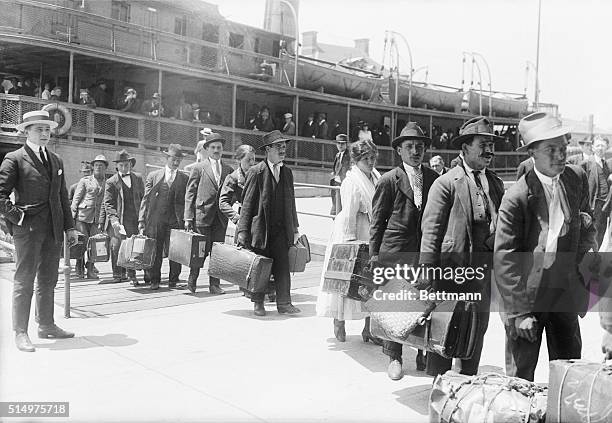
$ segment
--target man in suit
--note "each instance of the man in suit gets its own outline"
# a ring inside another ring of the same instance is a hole
[[[442,175],[448,172],[449,168],[445,167],[445,165],[444,161],[441,156],[437,155],[431,158],[429,162],[430,166],[430,168],[434,170],[438,175]]]
[[[120,246],[122,240],[138,233],[138,215],[142,198],[144,194],[144,180],[142,176],[132,170],[136,162],[135,158],[131,157],[126,150],[122,150],[117,153],[115,161],[118,172],[106,181],[103,205],[99,221],[101,231],[107,231],[111,239],[111,259],[113,274],[113,282],[120,282],[130,280],[134,286],[138,286],[139,283],[134,269],[128,269],[126,279],[126,269],[116,265]]]
[[[595,230],[590,212],[587,176],[581,167],[566,164],[567,136],[571,130],[564,127],[559,119],[546,113],[538,112],[523,118],[518,125],[525,144],[516,151],[527,151],[534,160],[534,168],[509,189],[503,199],[500,209],[496,235],[494,268],[500,296],[506,333],[506,374],[533,381],[543,333],[546,329],[549,360],[581,358],[581,340],[578,316],[587,310],[589,294],[577,267],[587,251],[596,249]]]
[[[600,319],[602,327],[604,330],[604,335],[602,341],[602,351],[605,355],[605,360],[612,360],[612,297],[600,298],[601,305],[600,306]]]
[[[372,265],[393,266],[403,263],[415,266],[421,241],[421,224],[422,212],[427,202],[429,190],[438,175],[435,171],[422,165],[425,152],[431,141],[415,122],[409,122],[402,130],[399,136],[392,141],[392,145],[402,160],[402,164],[383,175],[378,182],[373,199],[373,209],[370,230],[370,241],[369,252]],[[402,379],[402,345],[391,341],[383,341],[383,353],[389,357],[388,376],[393,380]],[[424,358],[417,356],[417,368],[424,371]]]
[[[245,184],[240,218],[237,230],[237,244],[253,249],[257,253],[273,259],[272,272],[275,282],[277,309],[280,314],[293,314],[301,312],[298,308],[292,305],[290,291],[291,283],[288,254],[289,247],[297,242],[299,235],[292,171],[282,163],[286,156],[286,143],[290,140],[276,130],[263,136],[263,144],[260,148],[266,152],[266,159],[249,169]],[[254,315],[265,316],[264,293],[253,293],[251,299],[254,304]]]
[[[517,169],[517,175],[516,180],[518,181],[521,177],[522,176],[532,170],[534,165],[534,162],[532,157],[528,157],[528,158],[522,161],[519,165]]]
[[[426,267],[453,268],[482,268],[484,275],[483,280],[473,279],[460,284],[452,280],[445,279],[434,281],[434,289],[438,291],[451,292],[477,293],[481,294],[481,301],[476,302],[479,316],[473,356],[469,359],[461,359],[461,374],[475,375],[478,371],[484,336],[488,326],[490,303],[490,272],[492,261],[493,242],[498,211],[504,191],[503,181],[493,172],[488,169],[493,159],[494,143],[499,137],[494,134],[491,123],[485,117],[476,117],[464,123],[459,132],[459,136],[452,140],[453,146],[462,150],[463,161],[434,182],[429,193],[429,198],[423,214],[420,263]],[[427,353],[427,373],[433,376],[444,373],[452,368],[452,360],[435,353]]]
[[[611,169],[609,167],[605,157],[606,152],[609,147],[609,142],[606,138],[596,137],[593,146],[594,155],[585,160],[581,164],[582,168],[586,171],[588,180],[588,189],[590,201],[590,207],[593,212],[594,225],[597,231],[597,244],[601,245],[606,231],[609,214],[607,201],[609,201]]]
[[[296,128],[295,124],[292,120],[293,115],[290,113],[285,113],[284,116],[285,122],[281,131],[284,134],[288,136],[295,136],[296,134]]]
[[[301,134],[299,134],[303,137],[310,137],[315,138],[317,134],[317,124],[314,120],[314,113],[309,113],[307,119],[307,121],[303,123]]]
[[[85,235],[85,245],[87,245],[88,238],[98,233],[99,219],[104,197],[106,178],[106,171],[108,163],[104,155],[99,155],[90,163],[93,167],[93,175],[83,177],[78,183],[71,206],[71,211],[76,223],[76,229]],[[95,270],[93,262],[88,262],[86,267],[87,271],[86,275],[87,279],[97,279],[97,271]],[[77,272],[80,277],[83,277],[85,267],[84,262],[84,256],[77,260]]]
[[[171,229],[182,229],[184,225],[183,219],[184,213],[186,187],[188,179],[187,175],[178,169],[184,155],[179,144],[170,144],[166,152],[166,166],[162,169],[149,173],[146,180],[144,194],[141,202],[139,214],[139,231],[147,236],[156,240],[156,257],[152,268],[145,271],[145,281],[151,283],[151,290],[159,289],[161,278],[161,267],[164,253],[169,247]],[[180,263],[169,261],[169,288],[176,287],[181,271]]]
[[[24,114],[22,122],[16,128],[26,134],[27,138],[24,146],[6,155],[0,167],[0,211],[14,240],[16,256],[16,269],[14,277],[12,315],[16,346],[19,350],[29,352],[36,351],[27,334],[35,278],[37,279],[36,292],[36,316],[39,338],[73,338],[73,333],[65,331],[55,325],[53,316],[54,304],[54,290],[57,283],[60,252],[65,231],[69,246],[76,244],[77,236],[70,208],[64,175],[63,163],[59,156],[46,148],[51,136],[51,130],[57,127],[57,123],[50,120],[47,111],[33,111]],[[15,197],[14,202],[9,198],[14,191]]]
[[[89,176],[92,174],[93,170],[91,163],[86,161],[81,161],[80,174],[81,172],[81,178]],[[77,187],[80,180],[73,184],[69,187],[69,201],[72,202]]]
[[[578,142],[581,149],[582,150],[580,154],[576,154],[568,157],[567,162],[569,164],[577,165],[581,165],[584,161],[589,160],[593,157],[594,153],[593,152],[593,141],[591,137],[586,137]]]
[[[336,144],[338,151],[335,157],[333,165],[333,170],[331,173],[330,186],[340,186],[350,168],[351,162],[350,156],[347,151],[348,136],[345,134],[340,134],[336,136]],[[340,191],[332,189],[330,193],[332,200],[332,207],[330,214],[335,216],[340,212],[342,208],[341,204]]]
[[[318,120],[316,134],[316,138],[323,139],[328,139],[328,135],[329,129],[328,124],[326,120],[326,113],[322,112],[318,114]]]
[[[221,188],[226,177],[233,172],[233,168],[221,161],[222,151],[225,140],[221,134],[213,133],[206,137],[203,147],[208,153],[208,157],[195,165],[191,170],[186,189],[184,213],[185,229],[191,231],[195,230],[206,237],[206,246],[205,257],[211,252],[213,242],[224,242],[228,223],[228,219],[219,208],[219,200]],[[191,267],[188,281],[188,289],[195,294],[198,276],[200,271],[200,267]],[[219,295],[225,293],[220,286],[220,279],[209,276],[209,293]]]

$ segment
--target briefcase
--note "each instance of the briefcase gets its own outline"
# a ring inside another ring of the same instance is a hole
[[[550,362],[548,410],[547,422],[604,422],[608,423],[612,422],[612,408],[610,399],[612,390],[612,364],[594,363],[582,360],[555,360]]]
[[[326,292],[336,293],[358,301],[367,301],[377,286],[373,283],[373,273],[368,269],[369,257],[369,245],[365,242],[356,241],[354,242],[333,244],[331,253],[327,267],[325,271],[322,289]]]
[[[155,239],[147,237],[143,235],[133,235],[129,238],[122,240],[119,251],[117,261],[118,266],[128,269],[139,270],[148,269],[152,267],[155,259],[156,251],[156,243]]]
[[[205,262],[206,240],[205,236],[197,233],[176,229],[171,230],[169,246],[168,259],[186,266],[201,268]]]
[[[288,251],[289,265],[289,272],[304,272],[307,263],[311,261],[310,247],[309,242],[306,235],[301,235],[298,239],[296,243],[290,247]]]
[[[69,248],[70,259],[78,259],[82,258],[86,250],[86,246],[85,241],[86,236],[82,233],[76,230],[77,236],[77,243]],[[64,259],[64,249],[63,244],[60,253],[60,257]]]
[[[475,376],[462,375],[452,371],[448,371],[443,375],[439,375],[434,381],[430,395],[429,406],[429,423],[473,423],[490,422],[543,423],[548,420],[547,415],[547,388],[520,378],[506,376],[495,373],[486,373]],[[563,420],[568,423],[581,420]]]
[[[209,275],[229,282],[253,293],[265,293],[267,290],[272,268],[273,259],[262,256],[242,247],[216,242],[214,242],[212,248],[208,271]]]
[[[101,233],[91,236],[90,236],[87,244],[88,260],[95,263],[98,262],[108,262],[110,258],[110,237],[105,233]]]

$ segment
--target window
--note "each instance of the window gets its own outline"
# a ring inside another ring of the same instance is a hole
[[[214,43],[218,43],[219,41],[219,26],[217,25],[212,24],[208,23],[203,23],[202,28],[202,40]]]
[[[111,18],[113,19],[125,22],[129,22],[130,12],[130,7],[128,3],[123,1],[112,0]]]
[[[229,46],[233,48],[242,49],[244,48],[244,35],[240,34],[232,33],[230,33],[229,42]]]
[[[176,17],[175,20],[175,26],[174,33],[178,35],[185,36],[187,35],[187,16],[183,16],[181,17]]]

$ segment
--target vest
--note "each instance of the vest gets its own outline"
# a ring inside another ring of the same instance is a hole
[[[486,217],[485,204],[481,195],[478,195],[478,189],[475,182],[473,181],[471,177],[468,177],[468,184],[471,200],[473,214],[472,219],[472,230],[473,250],[477,252],[487,251],[484,242],[490,235],[490,227]],[[489,197],[489,203],[491,200]]]
[[[271,170],[269,178],[271,178],[274,189],[271,196],[270,213],[270,228],[282,228],[284,232],[285,222],[285,206],[284,201],[285,193],[283,172],[281,167],[279,181],[277,184]]]
[[[134,205],[134,200],[133,189],[127,186],[120,176],[120,181],[122,185],[123,195],[123,220],[122,222],[124,226],[129,225],[135,225],[137,228],[138,222],[138,213]]]
[[[174,188],[176,184],[174,182],[170,188],[165,180],[165,176],[159,186],[158,197],[158,202],[160,209],[160,222],[171,224],[177,224],[176,214],[174,208],[174,202],[175,192]]]
[[[610,174],[610,170],[609,170],[605,161],[603,161],[603,168],[598,165],[597,166],[598,194],[597,199],[605,201],[608,195],[609,189],[607,181],[608,177]]]

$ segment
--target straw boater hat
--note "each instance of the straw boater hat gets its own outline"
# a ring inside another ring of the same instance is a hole
[[[179,158],[183,158],[184,156],[180,145],[178,144],[170,144],[167,149],[168,150],[163,153],[165,154],[172,157]]]
[[[286,142],[291,141],[291,139],[287,138],[278,130],[275,130],[268,133],[263,136],[263,143],[259,148],[263,150],[267,146],[271,145],[285,141]]]
[[[91,163],[92,165],[96,162],[101,162],[108,166],[108,162],[105,156],[103,155],[97,155]]]
[[[425,135],[423,131],[416,122],[408,122],[402,130],[399,136],[395,138],[392,142],[392,148],[398,147],[403,141],[412,139],[415,140],[420,140],[424,141],[426,145],[430,145],[431,139]]]
[[[214,142],[220,142],[224,145],[226,141],[222,135],[217,133],[211,133],[210,135],[206,136],[205,142],[202,144],[202,148],[207,148],[209,144],[213,143]]]
[[[136,162],[135,158],[130,156],[128,152],[126,150],[122,150],[118,152],[117,151],[116,158],[113,162],[118,163],[118,162],[129,161],[133,164],[131,165],[134,166]]]
[[[211,129],[209,128],[204,128],[199,132],[205,137],[206,137],[212,134],[213,133]]]
[[[471,142],[475,135],[489,137],[493,140],[500,139],[498,140],[503,140],[504,138],[494,134],[492,125],[488,119],[482,116],[478,116],[465,122],[461,127],[459,131],[459,135],[452,140],[451,143],[455,148],[460,149],[462,144],[466,142]]]
[[[285,113],[284,116],[284,118],[291,118],[294,116],[290,113]]]
[[[51,131],[52,130],[58,127],[58,123],[50,119],[48,112],[43,110],[34,111],[28,112],[23,115],[22,123],[16,126],[17,130],[22,132],[29,126],[36,124],[42,124],[50,126]]]
[[[561,120],[548,113],[540,112],[536,112],[525,117],[519,122],[518,129],[522,137],[524,145],[520,146],[516,151],[520,152],[527,151],[529,147],[533,147],[538,142],[559,137],[571,133],[571,128],[563,126]]]
[[[347,143],[348,141],[348,136],[345,134],[338,134],[335,139],[336,141],[336,143]]]

